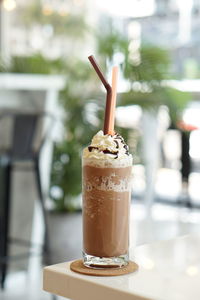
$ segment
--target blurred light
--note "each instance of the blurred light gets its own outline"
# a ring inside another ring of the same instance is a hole
[[[192,8],[193,6],[193,0],[181,1],[183,0],[176,0],[177,2],[177,6],[178,4],[179,9],[184,9],[182,10],[186,11]]]
[[[138,105],[132,105],[128,106],[120,106],[116,108],[116,122],[118,126],[125,128],[138,128],[140,124],[142,114],[142,110],[140,106]]]
[[[59,15],[64,17],[65,16],[69,15],[70,11],[70,9],[69,5],[67,1],[62,1],[56,2],[55,0],[54,9]]]
[[[48,16],[53,14],[53,10],[51,6],[47,4],[46,3],[43,7],[42,12],[44,15]]]
[[[65,154],[62,154],[60,158],[61,162],[65,164],[69,162],[70,158],[69,159],[69,155]]]
[[[140,49],[141,43],[141,26],[138,21],[133,21],[132,23],[131,21],[128,27],[128,35],[131,41],[130,41],[128,49],[129,51],[129,60],[132,65],[136,66],[140,65],[141,61]]]
[[[62,11],[60,11],[59,14],[60,16],[64,17],[70,14],[69,13],[69,12],[64,11],[66,12]]]
[[[192,14],[193,0],[181,1],[183,0],[177,0],[177,4],[179,8],[179,39],[182,44],[188,43],[190,41],[191,37],[192,23],[191,25]]]
[[[164,81],[166,84],[167,85],[174,88],[184,92],[195,92],[199,93],[200,91],[200,80],[198,79],[193,80],[187,79],[183,80],[176,80]]]
[[[58,10],[58,14],[62,17],[65,17],[69,15],[69,10],[65,8],[61,8]]]
[[[194,266],[189,266],[186,270],[187,275],[192,276],[196,276],[199,272],[199,271],[198,267]]]
[[[198,106],[194,107],[191,107],[186,109],[183,114],[183,119],[184,123],[194,126],[198,128],[200,128],[200,120],[199,116],[200,112],[200,107],[196,107]]]
[[[180,195],[181,189],[181,176],[179,171],[165,168],[161,168],[157,173],[157,179],[155,185],[155,193],[161,198],[162,198],[170,200],[175,199]],[[174,213],[173,212],[169,210],[165,209],[163,211],[159,209],[153,211],[153,216],[155,220],[159,221],[170,220],[175,220],[177,216],[172,214]],[[170,148],[172,148],[171,145],[175,145],[170,143]],[[173,160],[173,164],[175,165],[176,161],[174,162]]]
[[[114,52],[113,59],[113,65],[119,65],[123,63],[125,59],[125,58],[124,54],[120,52],[116,52],[115,54]]]
[[[7,11],[11,11],[15,9],[16,8],[16,4],[15,0],[4,0],[3,3],[4,10],[5,8]]]
[[[140,41],[141,37],[141,25],[140,23],[136,21],[133,21],[129,23],[128,28],[128,34],[131,39],[139,39]]]
[[[123,17],[139,17],[148,16],[152,15],[155,11],[155,0],[125,0],[121,1],[109,0],[111,1],[103,0],[99,1],[95,0],[100,9],[112,15],[122,16]]]
[[[61,171],[63,166],[61,162],[60,161],[56,161],[53,166],[54,170],[57,171]]]
[[[155,267],[155,264],[153,260],[148,258],[143,258],[142,262],[142,266],[144,269],[151,270]]]
[[[134,83],[133,81],[132,88],[133,90],[137,92],[140,92],[142,89],[142,84],[140,82],[136,81]]]
[[[85,117],[87,121],[91,124],[95,126],[99,126],[100,121],[97,115],[98,109],[98,105],[95,103],[90,102],[86,104],[85,111]]]
[[[47,24],[43,26],[42,31],[44,35],[48,38],[51,38],[53,36],[54,30],[53,26],[51,24]]]
[[[189,153],[191,157],[191,158],[196,159],[200,159],[200,150],[199,152],[200,146],[200,130],[195,130],[190,133],[190,148]]]
[[[165,134],[165,136],[163,142],[163,147],[164,153],[167,159],[171,161],[176,160],[178,160],[181,155],[180,137],[180,133],[176,130],[168,130]],[[173,148],[172,146],[173,144]],[[171,176],[170,178],[172,178]],[[172,174],[171,175],[172,177]]]
[[[139,50],[140,46],[140,44],[141,44],[139,40],[132,40],[129,44],[128,50],[131,52],[135,52]]]
[[[76,6],[80,6],[83,5],[84,1],[85,0],[75,0],[73,1]]]
[[[140,48],[140,41],[136,40],[132,40],[129,44],[128,51],[129,49],[129,60],[132,65],[136,66],[140,65],[141,61]]]
[[[60,0],[60,1],[53,0],[51,1],[44,1],[43,3],[43,7],[42,11],[44,15],[48,16],[54,14],[52,13],[56,13],[60,15],[61,16],[67,16],[69,13],[69,6],[67,1]]]
[[[31,46],[35,49],[38,50],[42,48],[44,43],[44,41],[42,37],[42,36],[35,34],[34,33],[30,42]]]
[[[192,201],[198,203],[199,205],[200,193],[199,185],[200,179],[200,174],[196,172],[192,172],[190,175],[189,180],[189,185],[188,189],[190,198],[191,196]],[[195,213],[191,214],[193,215],[188,216],[188,220],[187,221],[191,223],[198,223],[199,221],[199,216],[195,215]],[[198,152],[198,156],[197,159],[199,159],[200,154]],[[193,158],[196,159],[196,157]]]
[[[63,197],[64,194],[62,189],[58,186],[55,186],[51,187],[50,191],[50,195],[55,199],[59,199]]]

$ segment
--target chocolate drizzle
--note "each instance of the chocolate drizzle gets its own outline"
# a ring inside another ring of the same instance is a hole
[[[117,147],[115,148],[119,148],[119,144],[118,140],[120,140],[123,145],[124,149],[126,150],[125,154],[128,155],[129,155],[129,148],[127,144],[125,142],[122,136],[117,133],[115,138],[114,141],[116,143]]]
[[[116,147],[118,150],[119,146],[119,142],[116,140],[113,141],[116,143]]]
[[[104,151],[103,149],[103,153],[107,154],[111,154],[114,155],[118,154],[118,151],[110,151],[109,149],[105,149]]]
[[[125,152],[126,155],[129,155],[129,148],[127,144],[125,142],[122,136],[117,133],[113,136],[113,139],[116,145],[116,148],[119,149],[120,141],[123,145],[123,147],[126,151]],[[119,150],[115,151],[112,151],[106,148],[105,150],[101,150],[97,147],[93,146],[88,146],[89,153],[90,152],[94,151],[92,150],[98,150],[96,151],[103,152],[105,154],[115,155],[115,158],[113,159],[117,159],[118,158]]]
[[[118,157],[118,155],[119,151],[110,151],[109,149],[105,149],[104,151],[103,149],[103,153],[107,154],[116,155],[114,159],[117,159]]]
[[[89,152],[93,152],[91,151],[95,149],[98,150],[98,147],[90,146],[88,146],[88,147]]]
[[[122,147],[124,147],[126,151],[125,154],[129,155],[129,148],[127,144],[126,144]]]

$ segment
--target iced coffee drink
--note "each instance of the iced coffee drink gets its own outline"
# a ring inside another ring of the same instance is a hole
[[[131,181],[132,157],[129,153],[128,147],[121,136],[118,134],[112,135],[104,135],[103,131],[99,131],[93,138],[90,146],[84,149],[83,154],[83,256],[84,264],[89,267],[99,268],[112,267],[122,267],[128,263],[129,231],[129,213],[131,190]]]

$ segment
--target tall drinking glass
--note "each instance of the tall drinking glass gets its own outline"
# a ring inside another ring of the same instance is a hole
[[[107,159],[83,158],[82,163],[82,168],[83,172],[82,177],[83,205],[83,257],[84,265],[88,267],[97,268],[121,267],[127,265],[129,260],[129,219],[130,209],[131,187],[131,180],[132,158],[128,157],[121,160],[115,159]]]

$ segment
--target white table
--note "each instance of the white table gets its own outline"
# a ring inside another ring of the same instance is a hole
[[[152,244],[140,246],[135,249],[131,250],[131,259],[134,259],[139,265],[139,271],[128,275],[113,277],[99,277],[87,276],[75,273],[70,270],[70,262],[49,266],[44,269],[44,276],[43,287],[45,291],[75,300],[140,300],[144,299],[165,300],[200,300],[200,235],[191,235],[177,238],[173,240],[159,242]]]

